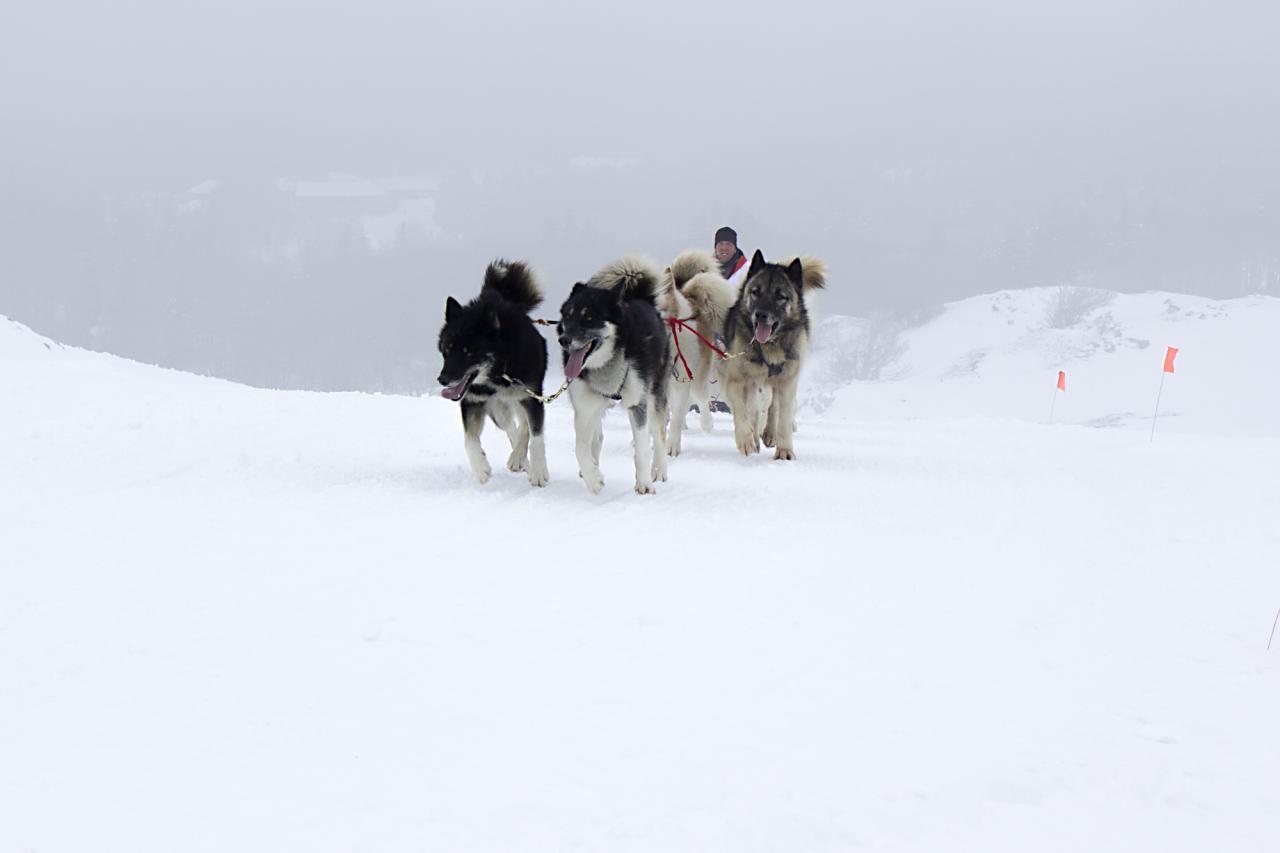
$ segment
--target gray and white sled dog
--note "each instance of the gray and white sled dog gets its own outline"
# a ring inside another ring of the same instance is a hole
[[[652,261],[640,255],[627,255],[604,267],[585,283],[576,283],[562,307],[557,330],[564,361],[564,371],[574,411],[576,451],[580,474],[589,490],[597,495],[605,484],[598,464],[603,440],[603,418],[606,410],[619,401],[628,413],[633,437],[636,493],[653,494],[653,481],[667,479],[665,444],[669,350],[667,329],[655,306],[662,275]]]
[[[806,255],[779,263],[767,263],[761,251],[756,250],[740,293],[726,320],[725,337],[731,352],[745,354],[726,363],[725,393],[733,414],[736,446],[744,454],[759,453],[761,441],[768,447],[775,447],[775,459],[788,460],[795,459],[793,439],[797,387],[810,336],[810,325],[804,294],[826,286],[826,266],[820,259]],[[762,430],[760,409],[760,388],[770,391]]]
[[[736,299],[735,288],[721,275],[719,265],[711,253],[691,248],[679,254],[663,272],[663,285],[656,304],[663,315],[686,321],[707,341],[714,343],[723,337],[726,318]],[[709,383],[717,368],[718,356],[690,330],[678,324],[671,328],[674,339],[669,385],[671,417],[667,435],[666,448],[668,455],[677,456],[681,453],[682,436],[691,399],[698,404],[702,429],[712,430]]]
[[[447,298],[444,325],[439,335],[439,349],[445,362],[438,378],[444,398],[460,402],[467,456],[473,473],[483,485],[492,473],[480,440],[486,414],[507,434],[513,447],[506,466],[513,472],[526,471],[531,486],[545,486],[549,480],[543,432],[545,415],[543,403],[528,394],[525,389],[541,396],[547,363],[547,344],[528,315],[543,299],[533,274],[525,263],[498,260],[487,266],[480,294],[464,306],[452,297]]]

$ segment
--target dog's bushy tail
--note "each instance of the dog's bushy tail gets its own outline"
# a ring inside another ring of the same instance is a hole
[[[627,299],[639,299],[655,304],[662,285],[662,276],[655,262],[647,257],[637,254],[628,254],[605,266],[586,282],[587,286],[604,289],[612,289],[620,283],[624,285],[624,294]]]
[[[521,261],[510,262],[501,259],[491,262],[486,270],[481,292],[495,293],[504,300],[519,306],[527,312],[532,310],[542,303],[543,297],[533,273],[527,264]]]
[[[819,289],[825,289],[827,272],[827,268],[825,262],[815,256],[807,255],[802,255],[798,257],[802,265],[804,288],[806,292]],[[782,266],[789,266],[796,258],[789,258],[782,262]]]
[[[687,281],[683,288],[683,294],[692,307],[694,317],[701,323],[718,334],[722,331],[728,313],[735,303],[737,296],[732,285],[721,276],[718,271],[698,273]]]
[[[719,267],[711,253],[704,250],[694,249],[689,249],[680,253],[666,269],[663,276],[664,287],[673,287],[678,290],[683,291],[687,283],[700,274],[705,273],[718,273]]]

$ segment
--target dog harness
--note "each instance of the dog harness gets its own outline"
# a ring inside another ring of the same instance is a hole
[[[769,377],[774,377],[780,374],[786,366],[786,361],[775,365],[764,357],[762,346],[758,342],[752,341],[753,350],[750,360],[754,363],[760,364],[767,367]],[[784,357],[790,357],[790,354],[784,348]]]

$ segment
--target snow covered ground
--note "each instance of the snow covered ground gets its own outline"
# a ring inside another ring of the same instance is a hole
[[[1150,427],[1166,346],[1177,347],[1176,373],[1164,386],[1160,430],[1222,434],[1280,435],[1276,348],[1280,325],[1280,298],[1259,296],[1223,301],[1172,293],[1119,294],[1076,288],[1038,288],[979,296],[950,304],[917,322],[886,317],[871,322],[835,316],[820,323],[807,380],[807,408],[826,417],[881,418],[972,416],[1048,421],[1058,370],[1067,372],[1067,394],[1058,396],[1053,422],[1103,427]],[[876,381],[849,383],[852,377]]]
[[[1166,336],[1157,296],[1109,307],[1121,336],[1150,343],[1080,348],[1110,328],[1038,329],[1032,303],[1007,324],[1000,295],[968,301],[901,335],[907,346],[882,381],[844,384],[825,374],[840,347],[817,345],[793,464],[736,455],[724,415],[711,436],[694,430],[654,498],[632,494],[627,426],[616,412],[606,420],[605,493],[594,499],[576,478],[567,399],[552,405],[547,432],[552,484],[541,491],[502,469],[482,488],[467,471],[456,406],[441,399],[264,391],[60,347],[0,318],[0,851],[786,851],[1272,851],[1280,802],[1280,645],[1264,651],[1280,596],[1280,433],[1261,364],[1239,366],[1237,355],[1272,345],[1280,300],[1221,302],[1222,317],[1182,318],[1182,337]],[[1166,343],[1184,348],[1164,395],[1171,412],[1151,444],[1146,419]],[[1044,425],[1058,368],[1070,376],[1056,426]],[[485,441],[497,469],[507,452],[492,428]],[[850,323],[827,320],[828,345]]]

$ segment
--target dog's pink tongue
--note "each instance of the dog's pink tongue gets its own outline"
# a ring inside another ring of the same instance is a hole
[[[755,327],[754,337],[756,342],[763,344],[768,342],[772,334],[772,325],[762,322],[758,322]]]
[[[471,378],[468,376],[456,383],[442,388],[441,395],[448,400],[457,401],[462,397]]]
[[[586,356],[590,347],[587,345],[570,352],[568,360],[566,362],[564,372],[566,379],[571,380],[575,380],[579,376],[583,369]]]

